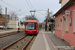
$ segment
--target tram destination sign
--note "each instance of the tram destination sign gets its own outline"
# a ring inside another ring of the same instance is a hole
[[[32,22],[28,22],[28,24],[35,24]]]

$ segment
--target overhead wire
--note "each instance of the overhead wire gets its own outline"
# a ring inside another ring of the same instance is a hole
[[[9,10],[13,11],[11,9],[7,7],[8,9]],[[5,6],[1,4],[0,5],[1,5],[6,8],[6,6]]]
[[[29,0],[30,4],[32,6],[33,10],[34,8],[30,0]]]
[[[46,10],[36,10],[39,11],[48,11]]]
[[[30,0],[28,0],[30,3],[30,5],[28,3],[29,7],[31,5],[31,6],[35,11],[35,9],[32,4]],[[41,14],[44,15],[46,15],[40,12],[36,12]],[[47,11],[45,10],[36,10],[39,11]]]
[[[26,1],[30,9],[32,9],[30,5],[27,0]]]
[[[24,14],[22,11],[22,10],[15,7],[9,4],[2,0],[1,1],[9,6],[10,6],[16,9],[17,10],[21,10],[22,13]]]
[[[9,6],[14,7],[12,8],[19,9],[9,4],[2,0],[1,1]]]
[[[30,0],[27,1],[27,0],[26,1],[30,9],[32,9],[33,8],[35,10]],[[7,3],[5,1],[1,0],[4,3],[16,9],[20,10],[19,9]],[[38,11],[46,11],[46,10],[38,10]],[[46,15],[40,12],[37,12],[40,13],[40,14],[45,15]],[[28,1],[31,3],[29,4]],[[21,11],[23,13],[22,11]],[[31,6],[30,6],[31,5]],[[4,6],[5,7],[5,6]],[[31,7],[32,7],[32,8]]]
[[[40,12],[36,12],[42,15],[46,15]]]
[[[7,7],[8,9],[9,10],[13,11],[11,9]],[[5,6],[1,4],[0,5],[1,5],[6,8],[6,6]]]

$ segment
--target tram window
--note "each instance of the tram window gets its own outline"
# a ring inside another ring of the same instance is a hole
[[[36,23],[34,23],[28,22],[30,23],[26,23],[26,29],[31,30],[35,30],[36,28]]]

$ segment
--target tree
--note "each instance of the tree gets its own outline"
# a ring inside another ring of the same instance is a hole
[[[37,18],[33,16],[33,17],[29,15],[30,16],[25,16],[25,20],[37,20],[39,22]]]
[[[13,12],[9,12],[10,18],[10,20],[19,20],[18,16],[16,16],[18,15]]]
[[[2,14],[2,10],[3,10],[1,6],[0,7],[0,14]]]

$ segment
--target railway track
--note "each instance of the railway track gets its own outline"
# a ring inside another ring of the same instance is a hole
[[[27,35],[23,37],[10,44],[1,49],[2,50],[26,50],[26,49],[29,44],[33,39],[35,36],[29,36]]]
[[[0,38],[2,38],[13,35],[18,34],[18,32],[10,32],[12,33],[7,33],[0,35]]]

